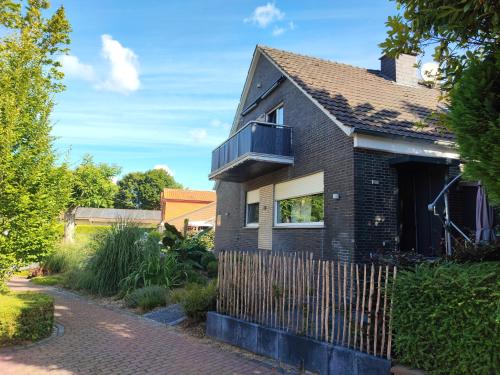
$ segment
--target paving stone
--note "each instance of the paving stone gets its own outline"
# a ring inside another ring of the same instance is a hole
[[[66,292],[61,293],[54,289],[35,286],[22,279],[15,279],[10,283],[12,290],[41,290],[52,294],[55,298],[56,321],[64,327],[64,334],[40,344],[20,349],[0,348],[0,375],[50,374],[61,375],[84,374],[195,374],[277,374],[285,372],[279,366],[245,356],[235,351],[220,346],[208,340],[200,340],[151,320],[141,318],[125,312],[104,307]]]
[[[180,304],[175,304],[169,306],[165,308],[160,309],[144,314],[143,317],[171,326],[176,325],[180,323],[187,318]]]

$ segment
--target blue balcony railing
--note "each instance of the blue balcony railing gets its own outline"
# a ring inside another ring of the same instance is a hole
[[[217,179],[218,172],[225,170],[235,163],[244,159],[279,164],[289,164],[293,162],[292,149],[292,129],[286,126],[253,121],[248,123],[212,152],[212,162],[210,178]]]

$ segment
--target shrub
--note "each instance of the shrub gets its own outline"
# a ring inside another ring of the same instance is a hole
[[[215,279],[208,284],[204,286],[197,284],[190,284],[183,290],[177,291],[173,299],[181,304],[187,316],[194,321],[205,321],[207,312],[215,309],[216,298],[217,292]]]
[[[138,266],[142,259],[143,254],[143,243],[146,239],[145,230],[133,224],[127,223],[122,223],[113,226],[105,235],[98,238],[95,245],[96,251],[89,264],[89,269],[95,276],[91,291],[101,295],[114,295],[119,289],[120,281],[131,274]]]
[[[148,238],[152,239],[156,241],[156,243],[160,243],[162,239],[162,235],[156,230],[153,230],[148,233]]]
[[[176,227],[170,224],[166,223],[164,223],[164,229],[162,242],[165,247],[171,249],[184,240],[184,238],[182,234],[178,231]]]
[[[434,265],[424,264],[418,266],[412,271],[403,271],[398,274],[394,292],[393,309],[393,328],[396,357],[398,361],[407,365],[425,370],[432,374],[493,374],[499,371],[498,353],[500,353],[500,342],[497,337],[500,330],[500,262],[465,264],[443,263]]]
[[[195,236],[196,240],[205,250],[209,251],[213,250],[214,246],[215,236],[215,231],[211,228],[202,232]]]
[[[453,254],[452,259],[457,262],[472,262],[495,261],[500,261],[500,240],[492,244],[473,244],[475,245],[468,244],[463,241],[456,241]]]
[[[212,261],[217,261],[217,257],[211,252],[207,252],[202,256],[201,260],[201,264],[206,270],[207,268],[209,263],[214,262]]]
[[[62,283],[64,287],[76,290],[92,291],[96,289],[95,285],[96,283],[95,279],[95,275],[93,271],[85,267],[75,267],[63,275]]]
[[[152,285],[137,289],[134,290],[125,296],[124,302],[127,307],[139,307],[144,311],[148,311],[156,307],[161,306],[165,306],[167,303],[169,294],[168,289],[162,286],[155,285]]]
[[[186,284],[193,284],[206,285],[208,281],[208,278],[204,275],[197,271],[190,269],[189,269],[185,271],[186,278],[185,280]]]
[[[20,343],[26,341],[34,341],[51,335],[54,319],[54,301],[52,297],[44,294],[29,292],[23,292],[19,293],[14,293],[0,294],[0,346]]]
[[[218,261],[216,260],[209,262],[207,266],[207,272],[209,277],[213,277],[217,276],[218,270]]]
[[[42,268],[45,272],[50,274],[66,272],[67,271],[81,263],[87,254],[84,248],[80,246],[76,245],[58,245],[55,249],[42,263]]]
[[[158,285],[170,288],[179,284],[181,277],[181,270],[177,260],[177,255],[172,252],[165,253],[161,251],[157,241],[153,238],[148,238],[143,244],[143,248],[142,259],[136,269],[134,270],[120,282],[120,288],[125,291],[151,285]]]

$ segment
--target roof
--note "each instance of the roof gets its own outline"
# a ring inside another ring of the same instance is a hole
[[[453,135],[437,125],[436,121],[429,116],[436,111],[440,111],[439,102],[440,91],[423,86],[415,87],[404,86],[384,77],[379,70],[370,70],[339,63],[258,45],[257,49],[269,59],[287,76],[292,80],[330,114],[344,125],[351,127],[356,131],[378,132],[401,136],[407,136],[433,140],[453,140]],[[418,128],[414,125],[420,121],[424,126]]]
[[[214,202],[216,199],[216,195],[215,191],[186,190],[180,189],[174,189],[166,188],[163,190],[162,197],[163,199],[172,200],[200,201],[203,202]]]
[[[212,202],[202,207],[197,209],[178,216],[174,218],[168,220],[168,223],[174,225],[183,225],[185,218],[189,219],[189,223],[193,225],[196,224],[196,226],[203,226],[199,223],[213,224],[215,222],[216,210],[216,202]]]
[[[148,210],[126,209],[102,208],[77,207],[75,219],[104,219],[117,220],[124,219],[134,221],[148,221],[161,222],[161,210]]]

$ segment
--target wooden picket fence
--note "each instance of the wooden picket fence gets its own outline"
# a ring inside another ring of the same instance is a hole
[[[349,263],[314,259],[311,253],[286,253],[221,251],[219,255],[217,312],[282,330],[347,347],[373,355],[385,357],[390,359],[392,339],[391,325],[392,305],[391,300],[392,290],[397,272],[396,267]]]

